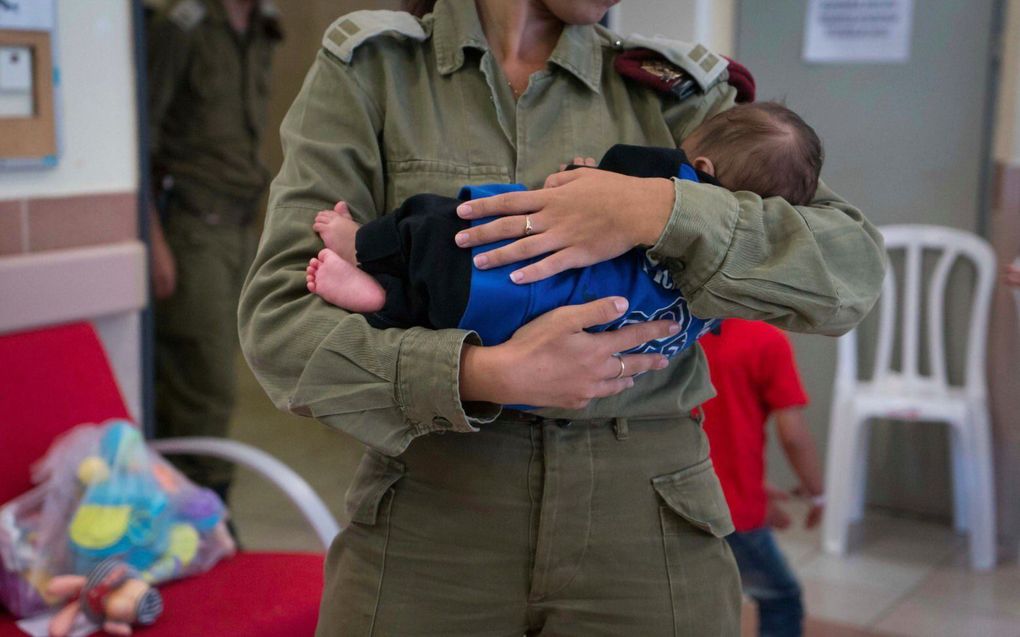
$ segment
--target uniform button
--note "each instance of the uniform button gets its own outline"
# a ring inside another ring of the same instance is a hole
[[[614,42],[614,46],[617,48],[621,48],[622,46],[622,41],[620,40],[615,40]]]

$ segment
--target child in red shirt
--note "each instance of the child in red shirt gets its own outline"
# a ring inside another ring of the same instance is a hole
[[[778,436],[785,454],[801,483],[798,491],[810,497],[813,503],[806,520],[807,528],[818,524],[822,510],[822,482],[820,465],[813,439],[804,419],[802,409],[808,400],[800,381],[790,344],[781,330],[761,322],[728,319],[722,324],[720,333],[705,335],[700,342],[708,358],[712,382],[719,395],[705,404],[705,430],[711,445],[711,457],[730,508],[736,532],[727,537],[738,563],[745,593],[757,601],[759,612],[759,631],[762,636],[796,636],[802,633],[803,609],[800,586],[777,546],[770,527],[785,528],[790,521],[778,507],[770,507],[770,495],[765,478],[766,422],[770,415],[774,417]]]

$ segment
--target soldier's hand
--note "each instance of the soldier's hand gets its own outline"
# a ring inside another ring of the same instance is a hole
[[[1020,287],[1020,258],[1019,258],[1011,264],[1005,265],[1003,268],[1003,281],[1006,285],[1014,287]]]
[[[154,295],[157,300],[162,300],[171,296],[176,288],[176,264],[174,256],[161,232],[152,234],[151,249],[151,261],[152,279]]]
[[[461,247],[478,246],[509,238],[519,239],[503,247],[479,254],[474,259],[477,268],[488,269],[543,255],[543,259],[511,273],[511,280],[519,284],[534,282],[569,269],[584,267],[614,258],[637,246],[654,244],[662,233],[671,213],[675,196],[672,181],[665,179],[642,179],[590,168],[579,169],[550,175],[543,190],[512,192],[466,202],[458,207],[458,215],[467,220],[495,216],[504,217],[457,233],[455,241]]]
[[[581,305],[556,308],[523,326],[505,343],[490,347],[465,347],[461,369],[461,400],[582,409],[593,399],[617,394],[633,386],[635,374],[666,367],[669,361],[661,354],[632,354],[617,357],[617,353],[676,333],[679,327],[673,320],[638,323],[609,332],[589,333],[584,329],[617,320],[627,309],[627,300],[619,297],[609,297]]]

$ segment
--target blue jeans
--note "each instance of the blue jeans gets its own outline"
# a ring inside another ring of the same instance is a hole
[[[726,538],[735,556],[739,569],[745,594],[757,601],[759,612],[759,634],[763,637],[798,637],[802,634],[803,610],[800,586],[775,541],[770,528],[763,528],[750,531],[733,533]]]

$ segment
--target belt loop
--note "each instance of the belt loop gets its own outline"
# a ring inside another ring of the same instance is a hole
[[[625,440],[629,438],[629,433],[628,422],[626,418],[618,417],[613,419],[613,430],[617,440]]]

